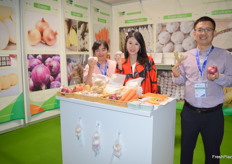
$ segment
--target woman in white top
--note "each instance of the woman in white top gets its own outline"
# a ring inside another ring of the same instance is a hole
[[[108,59],[108,55],[109,47],[106,41],[102,40],[99,40],[95,41],[92,47],[93,55],[95,58],[96,56],[98,60],[97,61],[93,58],[89,58],[88,63],[85,67],[83,76],[83,80],[85,84],[92,85],[92,75],[93,73],[98,74],[100,74],[111,77],[112,74],[115,73],[116,63],[115,61]]]

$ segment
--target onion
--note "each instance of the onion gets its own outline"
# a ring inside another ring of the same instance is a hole
[[[53,60],[49,63],[48,67],[50,71],[52,76],[54,76],[58,75],[59,72],[60,74],[60,63],[58,61],[54,60]]]
[[[50,76],[50,82],[53,82],[54,81],[54,77],[52,76]]]
[[[41,40],[41,36],[40,32],[36,29],[32,29],[28,31],[28,40],[30,45],[34,46],[38,44]]]
[[[10,36],[7,28],[5,24],[0,21],[0,49],[2,49],[2,50],[6,48],[8,44]]]
[[[32,79],[30,77],[29,82],[29,87],[30,91],[33,91],[34,85]]]
[[[48,29],[45,29],[42,36],[43,36],[43,40],[47,45],[51,46],[55,44],[57,40],[57,36],[56,38],[57,34],[57,32],[56,32],[50,28],[46,28]]]
[[[30,54],[28,56],[29,61],[30,59],[34,59],[35,58],[34,55]]]
[[[49,65],[52,60],[53,59],[49,57],[44,61],[46,62],[44,62],[46,66],[50,66]]]
[[[35,59],[30,59],[28,63],[28,67],[29,71],[32,71],[34,67],[40,64],[42,64],[42,63],[39,59],[33,58]]]
[[[52,59],[58,61],[60,64],[60,56],[58,55],[56,55],[52,57]]]
[[[45,65],[41,64],[39,65],[38,65],[32,70],[31,77],[34,84],[34,86],[38,87],[42,89],[46,89],[46,85],[50,82],[50,72],[49,70]]]
[[[60,73],[56,76],[55,81],[61,81],[61,78]]]
[[[61,87],[61,83],[58,81],[54,81],[52,82],[51,83],[50,88],[60,88]]]
[[[43,60],[42,57],[42,55],[37,55],[39,56],[35,57],[41,61]]]
[[[49,26],[48,22],[45,21],[43,17],[41,20],[37,21],[35,26],[36,28],[41,34],[42,35],[45,29],[49,28]]]
[[[48,58],[52,57],[51,56],[51,55],[44,54],[40,55],[42,56],[42,62],[45,62],[47,59]]]

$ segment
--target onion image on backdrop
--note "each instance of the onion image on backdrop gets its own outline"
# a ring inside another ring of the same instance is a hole
[[[60,88],[61,86],[60,67],[60,55],[54,54],[55,55],[39,54],[29,54],[27,58],[28,58],[28,65],[29,85],[29,89],[31,92],[36,91],[55,88]]]

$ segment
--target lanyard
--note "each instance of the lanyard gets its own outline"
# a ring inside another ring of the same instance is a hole
[[[100,63],[97,62],[97,65],[100,70],[101,74],[103,75],[107,75],[108,62],[107,60],[104,66],[104,70],[101,68]]]
[[[202,75],[205,69],[207,62],[209,54],[213,51],[214,47],[213,45],[208,52],[206,57],[203,63],[202,68],[201,67],[199,56],[199,52],[198,54],[199,50],[197,48],[196,53],[196,59],[199,71],[200,71],[202,77]]]

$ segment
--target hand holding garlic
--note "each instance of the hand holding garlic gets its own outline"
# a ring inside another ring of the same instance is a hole
[[[179,56],[178,52],[175,51],[174,54],[176,61],[177,61],[175,65],[172,69],[172,72],[174,77],[179,77],[181,73],[180,67],[178,67],[182,64],[180,63],[188,57],[186,56],[181,55]]]
[[[94,67],[96,64],[98,60],[98,58],[96,57],[92,57],[88,58],[88,64],[90,68],[94,68]]]
[[[121,71],[122,67],[122,63],[121,60],[123,53],[120,51],[119,51],[115,53],[114,58],[118,65],[118,67]]]
[[[178,52],[175,51],[174,54],[175,58],[177,62],[176,65],[180,65],[182,61],[186,59],[188,57],[186,56],[181,55],[179,56]]]

